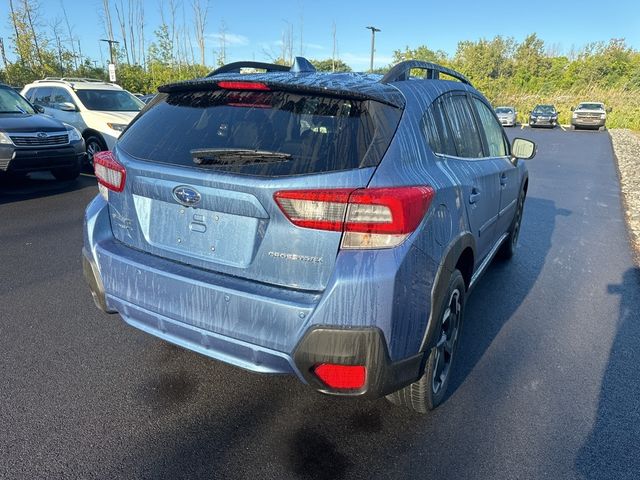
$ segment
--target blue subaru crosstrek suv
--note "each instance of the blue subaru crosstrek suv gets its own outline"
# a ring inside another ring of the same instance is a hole
[[[166,85],[125,130],[112,152],[100,152],[94,158],[100,193],[86,208],[83,265],[96,305],[105,312],[119,313],[128,324],[167,341],[254,372],[292,374],[320,392],[349,396],[386,397],[391,401],[424,413],[444,400],[461,328],[466,296],[495,254],[508,258],[514,254],[528,185],[527,169],[521,160],[533,157],[536,145],[525,139],[508,140],[488,101],[461,74],[432,63],[405,60],[384,75],[317,73],[307,60],[298,57],[291,68],[254,62],[239,62],[219,68],[206,78]]]

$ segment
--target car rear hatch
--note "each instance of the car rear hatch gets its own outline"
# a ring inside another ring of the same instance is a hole
[[[347,94],[288,91],[257,82],[219,82],[189,89],[174,88],[160,95],[129,127],[120,138],[115,151],[115,160],[122,165],[126,179],[122,193],[108,192],[112,229],[116,238],[130,247],[183,264],[267,284],[312,291],[323,291],[332,272],[342,235],[341,231],[295,227],[274,198],[277,192],[293,190],[352,189],[366,187],[389,144],[403,109],[358,95],[352,98]]]

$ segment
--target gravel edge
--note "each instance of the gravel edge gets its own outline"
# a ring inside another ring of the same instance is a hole
[[[612,142],[623,198],[623,206],[631,243],[635,250],[635,261],[640,266],[640,135],[627,129],[612,129],[608,131]]]

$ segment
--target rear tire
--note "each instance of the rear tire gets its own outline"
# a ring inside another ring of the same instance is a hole
[[[426,413],[441,404],[445,398],[455,357],[457,347],[461,332],[466,294],[465,284],[460,271],[454,270],[449,280],[449,286],[439,313],[436,331],[436,343],[428,353],[423,375],[415,382],[385,397],[393,404],[406,407],[418,413]]]
[[[55,169],[51,171],[56,180],[61,181],[69,181],[77,179],[80,174],[80,167],[79,166],[75,167],[71,167]]]
[[[507,260],[511,259],[514,256],[520,231],[525,198],[526,194],[523,187],[520,192],[517,202],[517,207],[515,216],[508,232],[508,236],[501,246],[497,254],[500,259]]]

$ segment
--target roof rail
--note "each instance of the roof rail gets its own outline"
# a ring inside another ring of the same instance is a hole
[[[305,57],[295,57],[293,65],[290,67],[283,65],[251,61],[243,61],[235,62],[222,66],[215,70],[209,73],[206,77],[210,77],[224,73],[240,73],[242,68],[251,68],[265,70],[268,72],[280,72],[303,73],[311,73],[316,72],[315,68]]]
[[[426,79],[439,79],[440,73],[446,74],[466,84],[471,85],[471,82],[462,74],[456,71],[434,63],[415,60],[406,60],[397,64],[386,73],[380,81],[382,83],[389,83],[408,80],[412,69],[417,69],[426,70]]]
[[[50,81],[71,82],[75,81],[76,82],[104,83],[110,83],[103,80],[90,78],[80,77],[46,77],[40,80],[36,80],[36,82]]]

